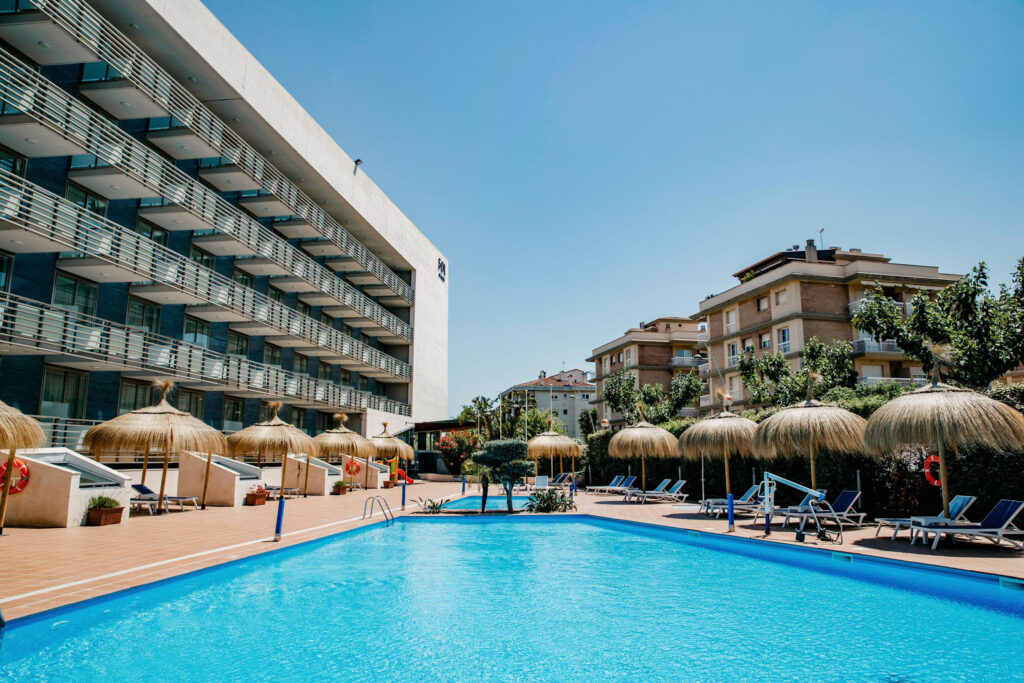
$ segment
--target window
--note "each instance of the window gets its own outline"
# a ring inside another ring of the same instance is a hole
[[[209,349],[211,329],[209,322],[186,316],[184,320],[184,324],[183,341],[200,346]]]
[[[137,409],[145,407],[151,404],[152,392],[151,384],[144,382],[126,379],[122,379],[120,385],[118,397],[118,414],[121,415]]]
[[[227,342],[227,352],[229,355],[244,356],[248,356],[249,348],[249,338],[243,335],[232,332],[229,332]]]
[[[26,163],[24,158],[15,155],[5,150],[0,149],[0,168],[10,173],[21,177],[24,173]]]
[[[567,415],[568,414],[568,410],[567,409],[563,409],[563,415]]]
[[[350,326],[343,324],[341,330],[344,334],[349,336],[355,338],[354,330]]]
[[[147,237],[156,243],[167,247],[169,232],[141,218],[138,218],[136,224],[135,231],[139,234]]]
[[[692,357],[692,353],[693,353],[692,349],[676,349],[676,357],[682,357],[687,358]]]
[[[770,333],[761,333],[759,336],[759,345],[761,349],[767,349],[771,347]]]
[[[295,373],[308,374],[309,368],[309,361],[308,357],[298,354],[294,354],[293,359],[293,366],[292,368]]]
[[[581,398],[585,400],[588,399],[589,399],[589,394],[583,393],[585,394],[581,394]]]
[[[281,348],[271,344],[264,344],[264,363],[274,366],[280,367],[282,363],[282,350]]]
[[[63,273],[58,272],[55,278],[53,298],[53,304],[67,310],[88,315],[95,315],[97,296],[97,285]]]
[[[756,307],[758,311],[764,311],[768,310],[769,306],[769,300],[767,296],[763,296],[756,299]]]
[[[66,190],[66,198],[73,203],[91,212],[100,216],[105,216],[107,209],[107,200],[83,189],[77,186],[69,184]]]
[[[359,391],[368,391],[369,387],[369,383],[367,377],[359,377],[358,385]]]
[[[126,324],[130,327],[156,334],[159,330],[159,323],[160,309],[157,305],[133,298],[129,298],[126,320]]]
[[[316,431],[319,433],[334,427],[333,415],[328,413],[318,412],[316,414]]]
[[[335,327],[334,326],[334,319],[329,315],[325,313],[321,312],[320,319],[321,324],[331,328]]]
[[[626,350],[625,353],[625,359],[627,363],[630,362],[631,358],[631,350]]]
[[[754,351],[753,338],[745,338],[742,343],[742,348],[743,346],[744,353]]]
[[[621,351],[617,355],[617,362],[621,363],[623,359],[623,355]]]
[[[273,301],[284,304],[285,299],[285,293],[281,290],[278,289],[271,286],[268,289],[267,296]]]
[[[204,420],[205,395],[203,392],[186,389],[178,389],[177,405],[178,409],[187,412],[194,417],[201,420]]]
[[[270,406],[268,402],[260,402],[259,422],[264,422],[272,419],[275,415]]]
[[[777,334],[778,340],[778,350],[782,353],[790,353],[790,332],[788,327],[779,329]]]
[[[244,412],[244,400],[239,398],[225,396],[223,404],[223,429],[226,431],[237,431],[243,428]]]
[[[0,254],[0,291],[8,291],[10,287],[10,282],[12,266],[12,257],[4,254]]]
[[[309,304],[303,301],[297,300],[295,310],[302,315],[306,316],[310,316],[312,308]]]
[[[339,383],[349,386],[353,386],[352,372],[346,369],[341,369]]]
[[[737,319],[737,310],[731,310],[726,312],[725,316],[726,318],[726,332],[730,333],[735,332],[738,326]]]
[[[729,379],[729,392],[732,394],[734,399],[738,399],[741,388],[741,382],[739,376],[731,376]]]
[[[775,301],[775,306],[780,306],[786,304],[788,300],[788,290],[780,290],[774,293]]]
[[[332,380],[333,374],[331,365],[327,363],[323,362],[318,362],[317,378],[328,381]]]
[[[47,367],[44,370],[40,414],[48,416],[80,419],[84,417],[84,412],[87,383],[87,374],[60,368]]]
[[[206,268],[210,269],[214,269],[215,260],[214,256],[194,246],[191,246],[189,256],[193,261]]]
[[[306,411],[298,408],[292,408],[290,418],[290,424],[302,431],[305,431],[306,415]]]
[[[233,269],[232,277],[233,281],[245,287],[252,288],[253,286],[253,276],[246,272],[237,268]]]
[[[737,343],[734,342],[727,345],[727,357],[728,355],[727,363],[728,367],[733,367],[739,364],[739,347]]]

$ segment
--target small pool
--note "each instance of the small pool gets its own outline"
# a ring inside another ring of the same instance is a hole
[[[846,554],[576,515],[406,516],[387,526],[381,523],[10,622],[0,648],[0,681],[247,681],[256,680],[595,681],[879,681],[1012,680],[1020,677],[1019,652],[1024,626],[1024,589],[1000,578]]]
[[[481,505],[481,496],[467,496],[452,500],[445,504],[444,508],[450,510],[479,510]],[[488,495],[486,510],[507,510],[507,501],[505,495]],[[517,510],[524,509],[530,498],[529,496],[513,496],[513,508]]]

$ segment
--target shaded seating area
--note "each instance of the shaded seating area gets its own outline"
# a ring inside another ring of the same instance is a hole
[[[975,496],[957,495],[950,502],[950,516],[954,523],[960,522],[969,523],[965,516],[967,510],[976,500]],[[905,517],[901,518],[876,518],[877,525],[875,536],[879,535],[880,530],[884,527],[893,527],[891,539],[895,540],[900,530],[905,529],[909,530],[914,519],[924,520],[926,518],[916,517]],[[944,511],[940,511],[933,519],[940,523],[948,520]]]
[[[936,549],[942,536],[976,538],[982,538],[997,544],[1004,541],[1019,549],[1024,549],[1024,531],[1012,524],[1014,518],[1024,510],[1024,501],[1005,499],[999,501],[985,518],[978,524],[961,524],[931,521],[926,518],[912,518],[911,530],[911,545],[919,538],[926,544],[930,535],[935,536],[931,548]],[[1020,536],[1022,540],[1015,539]]]

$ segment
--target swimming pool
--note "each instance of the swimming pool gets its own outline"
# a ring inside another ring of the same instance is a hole
[[[0,680],[219,680],[281,679],[538,681],[543,680],[880,680],[1007,679],[1018,675],[1016,656],[1024,629],[1024,592],[984,577],[948,571],[922,571],[900,563],[864,560],[841,554],[578,516],[406,517],[389,527],[378,525],[206,570],[117,595],[11,622],[0,650]]]
[[[444,506],[445,509],[454,510],[479,510],[481,503],[481,496],[465,496],[447,502]],[[488,495],[486,510],[507,510],[507,503],[505,495]],[[528,496],[513,496],[513,509],[519,510],[524,508],[530,497]]]

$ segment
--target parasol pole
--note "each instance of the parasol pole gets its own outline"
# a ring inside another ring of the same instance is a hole
[[[939,458],[940,474],[941,490],[945,519],[950,519],[947,464],[944,440],[939,438],[937,445],[937,449]]]
[[[6,512],[10,496],[10,490],[13,474],[16,453],[17,449],[12,447],[9,451],[4,479],[2,489],[2,500],[0,500],[0,536],[3,532]]]
[[[157,514],[163,514],[166,484],[170,454],[173,448],[173,430],[169,435],[164,454],[162,474],[161,485],[158,500],[158,507]]]
[[[283,500],[286,483],[286,477],[288,457],[287,451],[282,457],[281,481],[280,494],[281,500]]]
[[[148,468],[148,462],[150,451],[151,443],[147,441],[143,455],[143,463],[141,479],[141,484],[145,485],[146,481],[146,477]]]
[[[209,452],[208,455],[205,468],[205,474],[201,505],[201,509],[205,510],[207,505],[208,488],[210,477],[212,461],[212,452]],[[180,464],[179,466],[179,473],[180,471]]]
[[[561,452],[559,455],[559,475],[563,470],[564,472],[563,457],[562,453]]]
[[[309,472],[311,468],[309,460],[311,456],[308,454],[306,454],[305,465],[304,490],[303,497],[308,497]]]

